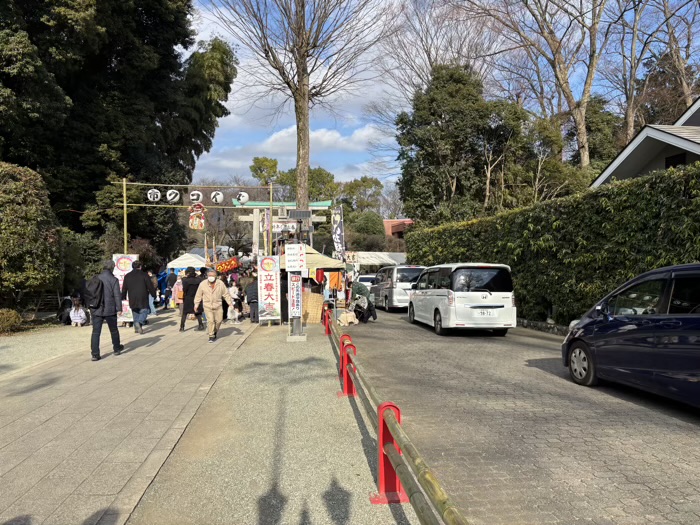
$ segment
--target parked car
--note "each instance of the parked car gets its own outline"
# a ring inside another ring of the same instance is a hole
[[[387,311],[393,308],[407,307],[412,284],[416,281],[425,267],[412,265],[396,265],[386,267],[379,270],[371,288],[370,293],[374,304],[382,307]]]
[[[516,311],[510,267],[502,264],[472,263],[457,263],[439,265],[425,269],[413,285],[410,297],[408,314],[410,322],[419,321],[433,326],[437,335],[443,335],[448,328],[462,328],[491,329],[496,335],[505,336],[509,328],[516,326]]]
[[[562,359],[574,382],[586,386],[594,385],[599,378],[626,384],[700,407],[700,263],[662,268],[645,273],[626,283],[601,300],[579,320],[572,321],[569,332],[562,345]]]
[[[358,281],[368,287],[371,286],[372,283],[376,276],[375,274],[361,274],[357,279]]]

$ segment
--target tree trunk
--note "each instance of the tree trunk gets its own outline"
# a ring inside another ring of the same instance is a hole
[[[491,171],[491,167],[487,165],[485,174],[486,176],[485,197],[483,207],[483,211],[486,212],[490,198],[490,193]]]
[[[625,110],[625,136],[626,140],[625,144],[628,144],[632,139],[634,135],[636,110],[635,105],[636,105],[636,101],[634,96],[629,96],[627,102]]]
[[[308,77],[305,83],[300,86],[299,92],[295,98],[295,108],[297,128],[297,155],[296,174],[297,178],[296,185],[296,201],[298,210],[309,210],[309,196],[308,173],[310,162],[310,127]]]
[[[580,105],[572,110],[572,116],[576,127],[577,137],[577,144],[580,157],[579,164],[582,169],[587,168],[590,164],[590,159],[589,148],[586,125],[586,107]]]

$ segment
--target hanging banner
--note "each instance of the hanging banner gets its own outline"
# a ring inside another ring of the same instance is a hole
[[[119,283],[120,291],[123,287],[124,276],[132,270],[132,265],[134,261],[138,260],[138,254],[113,254],[113,259],[115,266],[113,273]],[[133,323],[133,316],[127,300],[122,301],[121,310],[117,314],[117,323],[124,323],[122,322]]]
[[[281,314],[280,275],[280,265],[278,256],[266,256],[261,258],[258,268],[258,297],[259,321],[264,321],[281,320]]]
[[[196,230],[200,230],[204,229],[205,225],[205,213],[206,209],[201,203],[197,203],[192,205],[189,209],[189,228]]]
[[[332,210],[331,216],[332,230],[332,234],[334,245],[334,255],[340,260],[344,260],[345,258],[344,224],[343,217],[343,210],[342,205]]]
[[[302,318],[302,278],[300,274],[291,274],[289,277],[288,293],[289,313],[290,318]]]
[[[299,272],[307,269],[306,260],[306,245],[299,243],[291,244],[285,244],[286,272]]]

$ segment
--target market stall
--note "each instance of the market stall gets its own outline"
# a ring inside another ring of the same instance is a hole
[[[177,274],[178,273],[185,270],[188,267],[194,267],[196,270],[204,266],[205,266],[205,260],[202,256],[195,254],[190,253],[186,253],[170,262],[167,265],[168,270],[175,269]]]
[[[324,302],[328,297],[323,293],[325,272],[332,271],[338,272],[345,271],[346,267],[345,263],[339,260],[323,255],[308,245],[305,245],[307,275],[304,275],[305,281],[302,293],[302,319],[306,322],[315,322],[321,319]],[[286,255],[280,256],[280,265],[283,270],[286,270]],[[310,279],[319,284],[315,287],[311,286]],[[342,279],[336,279],[338,282]]]

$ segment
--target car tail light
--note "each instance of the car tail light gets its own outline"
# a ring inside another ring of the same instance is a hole
[[[448,291],[448,305],[450,306],[454,306],[455,301],[454,300],[454,294],[452,291]]]
[[[516,301],[515,294],[513,294],[512,297],[512,306],[515,307],[517,306]]]

